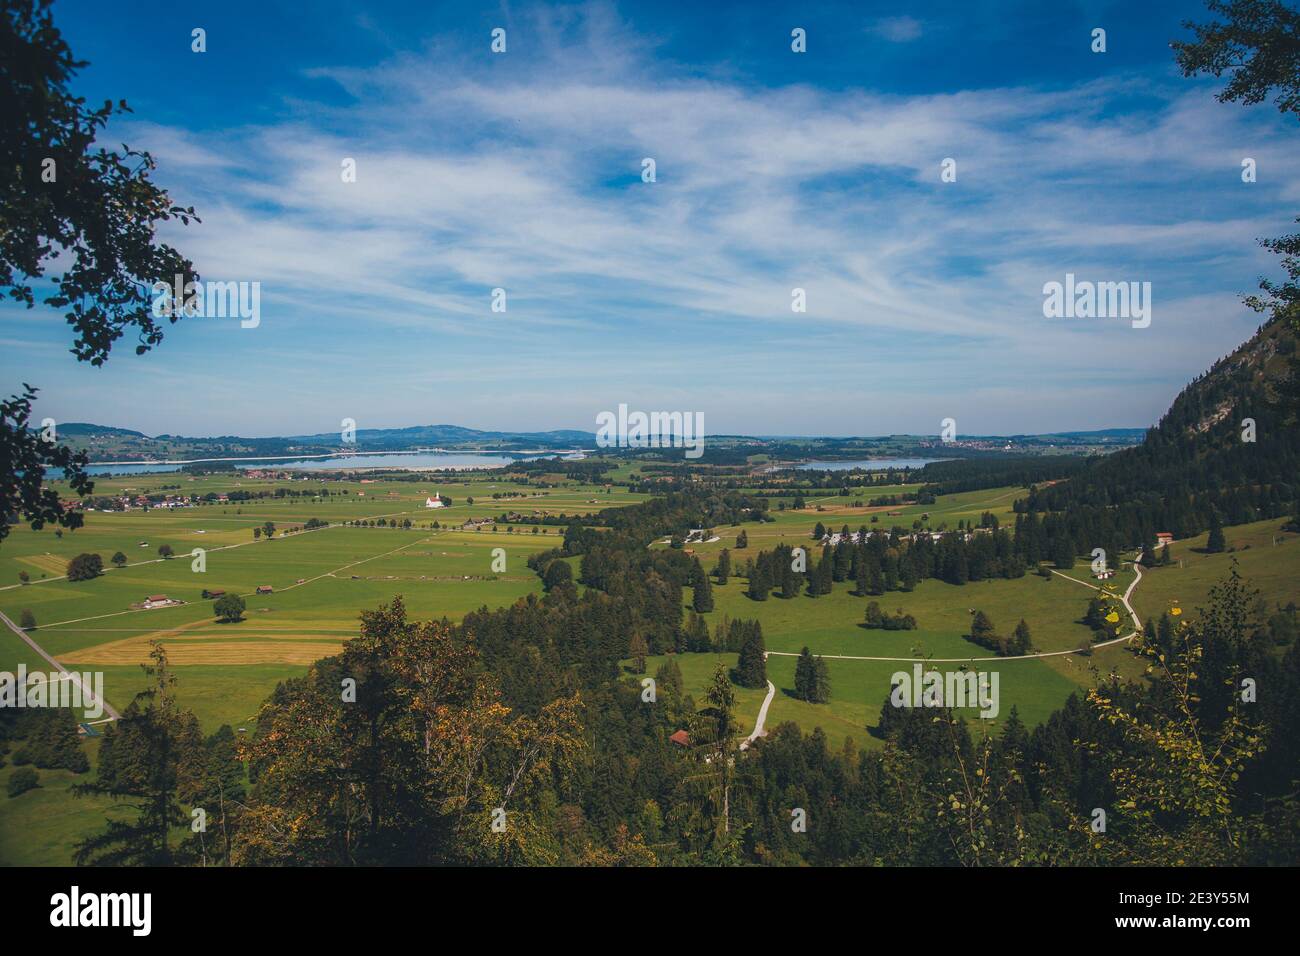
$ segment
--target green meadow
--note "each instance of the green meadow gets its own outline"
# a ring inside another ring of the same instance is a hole
[[[532,517],[581,514],[645,499],[643,495],[550,477],[558,487],[540,488],[495,476],[410,482],[394,480],[326,482],[167,474],[96,480],[95,495],[167,493],[199,494],[290,490],[301,494],[181,508],[86,513],[84,526],[74,531],[15,527],[0,552],[0,609],[15,621],[30,610],[38,623],[32,637],[70,668],[104,670],[108,700],[121,709],[143,685],[142,665],[154,640],[162,642],[178,677],[178,693],[210,732],[222,723],[246,723],[278,681],[303,672],[312,661],[334,653],[357,631],[360,612],[402,595],[413,617],[458,619],[474,609],[507,605],[541,586],[526,564],[529,554],[558,545],[562,527],[529,522]],[[7,629],[0,637],[0,668],[49,666]],[[218,623],[203,590],[240,594],[248,606],[241,622]],[[81,552],[99,553],[107,569],[99,578],[74,583],[63,579],[68,560]],[[461,531],[462,524],[515,513],[523,519]],[[164,595],[181,604],[145,610],[133,607],[152,595]],[[427,510],[424,500],[434,492],[452,499],[450,507]],[[312,517],[331,523],[326,528],[290,533]],[[277,528],[274,538],[254,537],[254,530],[270,520]],[[382,520],[384,527],[356,527],[343,522]],[[129,562],[120,569],[108,562],[120,550]],[[195,570],[194,549],[203,549],[202,571]],[[157,552],[168,544],[176,556],[162,560]],[[31,583],[19,584],[19,572],[27,572]],[[312,494],[327,486],[330,496]]]
[[[413,617],[457,620],[478,607],[501,607],[541,588],[525,562],[530,554],[559,545],[563,526],[537,523],[543,515],[582,514],[644,500],[648,496],[551,477],[556,487],[543,489],[498,476],[331,482],[169,474],[98,479],[95,494],[287,492],[282,496],[185,508],[86,513],[85,526],[72,532],[14,527],[0,552],[0,610],[16,622],[28,610],[38,622],[31,636],[71,669],[103,671],[109,701],[121,710],[147,684],[142,665],[154,640],[163,643],[175,673],[180,704],[194,711],[206,733],[226,724],[247,729],[276,683],[303,673],[313,661],[336,652],[357,631],[360,613],[401,595]],[[1092,591],[1085,560],[1067,574],[951,585],[936,580],[871,599],[855,596],[853,582],[837,583],[829,596],[752,601],[740,576],[713,588],[715,610],[705,616],[711,628],[726,617],[761,621],[776,691],[766,726],[792,721],[808,732],[820,726],[832,745],[880,746],[872,734],[896,673],[930,658],[940,670],[970,667],[998,673],[1000,713],[986,724],[995,730],[1014,707],[1031,727],[1109,670],[1137,677],[1142,666],[1122,644],[1079,655],[1092,633],[1081,621]],[[774,508],[771,523],[744,525],[749,551],[733,548],[740,527],[715,528],[719,541],[689,546],[710,571],[723,547],[732,548],[733,570],[743,569],[746,557],[783,542],[808,547],[817,522],[831,528],[953,527],[991,510],[1005,526],[1015,520],[1010,504],[1024,489],[1002,488],[946,496],[933,504],[866,508],[866,499],[909,490],[895,485],[823,497],[807,496],[804,510]],[[1194,609],[1236,558],[1243,574],[1271,602],[1295,600],[1300,572],[1300,541],[1273,521],[1226,529],[1231,554],[1204,554],[1204,537],[1172,546],[1178,564],[1147,572],[1132,599],[1143,618],[1176,604]],[[76,838],[101,826],[109,803],[71,796],[74,774],[42,770],[40,789],[0,802],[0,863],[68,863]],[[1029,624],[1036,652],[1067,652],[1031,660],[1002,660],[963,638],[976,608],[989,615],[1000,632],[1009,633],[1022,618]],[[832,697],[823,705],[793,697],[795,657],[804,646],[827,657]],[[687,691],[700,703],[717,662],[734,666],[735,654],[677,654]],[[6,628],[0,634],[0,670],[48,669],[48,664]],[[869,599],[917,618],[914,631],[867,630],[860,625]],[[220,624],[202,590],[239,593],[248,605],[242,621]],[[82,552],[99,553],[107,571],[91,581],[69,582],[63,578],[69,559]],[[767,691],[737,687],[737,714],[751,729]],[[148,610],[133,608],[150,595],[165,595],[181,604]],[[426,509],[425,499],[435,492],[453,499],[448,508]],[[331,523],[320,530],[289,532],[313,517]],[[278,531],[270,540],[252,533],[270,520]],[[1134,576],[1126,566],[1114,581],[1122,592]],[[108,562],[117,550],[128,556],[127,567],[115,568]],[[507,512],[521,517],[464,530]],[[204,571],[194,570],[195,548],[203,549]],[[343,524],[384,519],[384,528]],[[13,768],[0,767],[0,794]],[[169,561],[158,556],[162,544],[176,552]],[[650,674],[664,661],[647,659]]]
[[[1212,554],[1205,551],[1209,533],[1171,544],[1171,564],[1147,571],[1133,598],[1133,604],[1143,618],[1156,617],[1176,605],[1189,614],[1207,603],[1210,589],[1227,577],[1235,560],[1240,574],[1270,607],[1300,601],[1300,535],[1281,530],[1287,519],[1274,519],[1224,528],[1226,552]]]
[[[74,785],[93,781],[98,762],[98,739],[85,740],[85,749],[92,768],[84,774],[75,774],[67,770],[39,770],[39,787],[14,797],[7,797],[8,779],[16,769],[9,761],[0,770],[0,866],[73,866],[73,846],[87,835],[102,830],[107,820],[117,817],[130,818],[130,814],[115,807],[111,800],[101,797],[76,797],[72,791]]]
[[[778,690],[768,714],[768,726],[791,720],[807,730],[820,726],[834,746],[849,738],[865,746],[879,745],[867,730],[875,727],[896,671],[911,671],[910,661],[933,659],[940,670],[972,667],[999,671],[1000,714],[988,723],[996,728],[1014,705],[1025,724],[1035,726],[1060,707],[1071,693],[1085,690],[1110,671],[1136,679],[1143,671],[1142,663],[1122,644],[1093,650],[1090,655],[1069,653],[1029,660],[1004,660],[965,639],[974,610],[984,610],[1001,633],[1009,634],[1023,618],[1030,628],[1035,652],[1070,652],[1089,645],[1093,632],[1081,621],[1094,591],[1086,560],[1081,558],[1075,569],[1045,579],[1031,573],[1015,580],[996,579],[956,586],[934,579],[921,582],[912,593],[894,592],[871,598],[855,596],[853,582],[837,583],[831,595],[755,601],[747,597],[745,579],[733,576],[726,586],[713,586],[715,610],[704,616],[712,628],[721,617],[757,619],[762,625],[768,654],[768,674]],[[805,498],[805,509],[773,510],[774,522],[744,526],[749,548],[735,549],[738,528],[714,528],[720,540],[688,546],[710,572],[723,548],[731,549],[733,571],[743,568],[746,558],[781,543],[810,548],[810,561],[817,558],[810,533],[819,521],[829,529],[912,527],[914,521],[934,529],[993,513],[1005,527],[1015,523],[1012,503],[1025,489],[1006,487],[943,496],[933,504],[862,508],[840,495]],[[831,679],[831,698],[826,704],[810,704],[793,697],[795,656],[806,646],[815,654],[825,655]],[[901,611],[917,618],[918,628],[911,631],[868,630],[861,626],[867,604],[873,599],[887,612]],[[694,662],[714,655],[687,655],[677,656],[690,693],[702,695],[713,669]],[[852,490],[864,499],[901,493],[915,485]],[[1121,594],[1133,579],[1132,566],[1125,565],[1112,581]],[[893,661],[838,659],[864,657],[898,658]]]
[[[716,610],[704,616],[712,628],[721,617],[759,619],[769,654],[767,671],[778,691],[769,710],[767,726],[791,720],[806,730],[821,727],[834,747],[848,738],[868,747],[879,743],[867,730],[875,727],[896,671],[912,672],[912,661],[934,660],[933,667],[943,671],[971,668],[999,672],[1000,713],[989,723],[996,728],[1015,705],[1023,722],[1035,726],[1060,707],[1071,693],[1091,686],[1100,674],[1116,669],[1135,677],[1141,670],[1140,663],[1121,645],[1095,650],[1091,656],[1069,653],[1054,657],[1026,660],[1002,659],[965,639],[973,609],[984,610],[1002,633],[1009,633],[1023,617],[1030,627],[1036,652],[1073,651],[1088,644],[1093,631],[1081,622],[1093,590],[1058,576],[1046,579],[1030,575],[1014,580],[994,580],[955,586],[936,580],[923,581],[912,593],[893,592],[873,599],[855,596],[851,581],[836,585],[832,595],[754,601],[746,596],[743,578],[713,588]],[[795,658],[804,646],[826,658],[831,680],[831,699],[825,704],[810,704],[793,697]],[[716,658],[733,667],[737,655],[677,654],[687,690],[699,699],[707,687]],[[911,631],[868,630],[861,626],[868,601],[875,600],[887,611],[901,610],[917,618],[918,628]],[[740,700],[737,710],[747,719],[755,718],[763,693],[747,691],[756,701]],[[647,671],[652,673],[663,658],[648,658]],[[865,657],[898,658],[894,660],[836,659]],[[1080,582],[1086,573],[1072,572]]]

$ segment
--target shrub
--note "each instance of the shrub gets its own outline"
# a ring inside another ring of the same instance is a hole
[[[8,797],[13,798],[39,786],[39,774],[33,767],[25,766],[15,770],[9,780],[7,787]]]

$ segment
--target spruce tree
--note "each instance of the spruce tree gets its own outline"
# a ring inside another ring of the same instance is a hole
[[[740,649],[737,665],[734,674],[735,683],[741,686],[751,688],[761,688],[766,686],[767,681],[765,661],[765,649],[760,625],[756,622],[747,622],[748,632]]]
[[[814,660],[809,648],[804,646],[796,662],[795,675],[795,694],[798,699],[812,701],[815,695],[816,676]]]
[[[698,614],[711,612],[714,608],[714,602],[708,577],[697,558],[694,560],[693,603],[693,609]]]
[[[828,668],[823,658],[819,654],[814,661],[814,678],[813,687],[814,695],[811,699],[815,703],[825,703],[829,700],[831,686]]]
[[[724,548],[720,553],[718,563],[716,570],[717,582],[719,586],[725,586],[728,582],[731,571],[731,566],[729,550]]]
[[[628,652],[635,673],[643,673],[646,668],[646,661],[649,651],[646,641],[640,633],[634,633],[629,642]]]
[[[1221,521],[1216,509],[1211,515],[1211,521],[1207,544],[1207,550],[1211,553],[1223,553],[1226,549],[1226,542]]]
[[[996,630],[989,616],[981,610],[977,610],[973,616],[971,628],[971,637],[975,642],[990,648],[996,640]]]
[[[748,595],[752,600],[761,601],[767,600],[771,584],[767,579],[766,561],[759,561],[754,564],[749,575],[748,586]]]
[[[1012,655],[1024,655],[1032,652],[1032,642],[1030,630],[1026,622],[1022,617],[1014,631],[1009,649]]]

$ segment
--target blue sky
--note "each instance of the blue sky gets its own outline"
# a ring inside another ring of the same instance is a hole
[[[230,319],[186,319],[144,358],[124,347],[100,370],[76,362],[58,311],[0,305],[4,391],[25,380],[43,388],[36,415],[178,434],[264,435],[331,431],[346,417],[367,428],[448,422],[487,429],[593,428],[596,414],[625,402],[633,409],[701,411],[709,433],[840,434],[934,433],[948,416],[968,435],[1150,425],[1186,381],[1247,337],[1260,321],[1239,300],[1277,266],[1254,240],[1288,231],[1300,198],[1298,131],[1272,108],[1217,104],[1211,83],[1180,78],[1168,47],[1186,17],[1205,19],[1200,3],[458,4],[223,3],[113,5],[56,0],[55,16],[86,68],[77,85],[91,100],[126,97],[136,112],[110,126],[110,140],[152,150],[174,199],[197,207],[203,224],[165,232],[208,279],[261,282],[261,326],[246,330]],[[1090,280],[1152,282],[1153,322],[1043,318],[1043,284],[1070,273]],[[507,313],[490,312],[492,288],[507,289]],[[791,313],[791,288],[806,289],[808,312]],[[207,53],[190,52],[192,28],[207,30]],[[790,52],[792,28],[807,30],[807,53]],[[1242,157],[1257,160],[1258,182],[1241,182]],[[641,182],[641,159],[655,158],[658,182]],[[1090,52],[1092,28],[1106,29],[1107,52]],[[506,29],[507,53],[489,51],[494,27]],[[940,182],[940,162],[956,159],[957,182]],[[340,163],[355,157],[357,182],[341,182]]]

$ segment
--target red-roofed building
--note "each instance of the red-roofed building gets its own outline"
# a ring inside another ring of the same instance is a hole
[[[672,734],[669,739],[673,743],[682,747],[689,747],[690,741],[688,732],[684,728]]]

